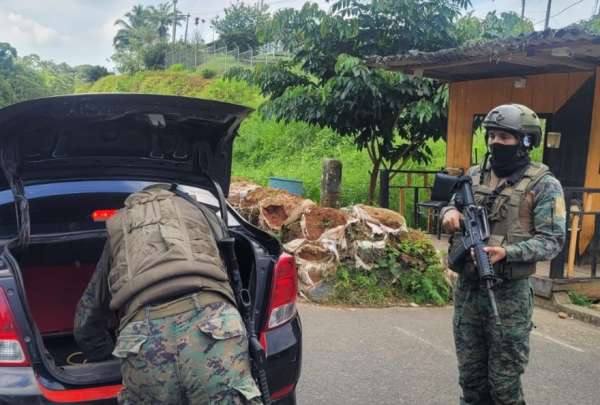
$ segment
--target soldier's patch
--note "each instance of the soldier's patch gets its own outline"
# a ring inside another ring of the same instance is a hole
[[[560,218],[565,218],[566,216],[566,209],[564,197],[560,196],[555,197],[554,212],[555,217]]]

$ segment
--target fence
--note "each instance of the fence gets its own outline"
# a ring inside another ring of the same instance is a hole
[[[586,257],[590,259],[590,278],[598,278],[597,269],[597,261],[600,250],[600,211],[595,211],[589,210],[594,195],[600,194],[600,188],[588,188],[566,187],[564,190],[566,205],[567,231],[566,240],[562,251],[551,263],[550,274],[550,278],[571,278],[574,274],[574,266],[582,264],[582,257],[577,254],[580,241],[580,225],[586,216],[594,216],[594,232],[588,248]]]
[[[195,69],[205,67],[214,69],[220,71],[225,71],[231,67],[236,66],[247,66],[251,67],[257,64],[263,64],[276,63],[290,58],[290,54],[288,53],[280,46],[269,44],[261,47],[257,50],[250,49],[242,52],[238,47],[223,47],[207,46],[203,44],[188,44],[178,43],[171,47],[166,56],[166,67],[176,64],[180,64],[189,69]]]
[[[424,191],[430,195],[432,181],[431,180],[438,171],[422,170],[382,170],[380,176],[380,199],[379,203],[381,207],[390,208],[390,201],[391,199],[390,190],[396,189],[399,190],[398,195],[398,212],[408,219],[412,219],[408,223],[415,228],[420,228],[420,214],[418,205]],[[390,184],[392,178],[399,174],[403,180],[403,184],[395,185]],[[432,217],[428,214],[427,229],[431,230]],[[407,208],[412,214],[412,218],[407,215]],[[412,192],[412,195],[406,195],[407,190]]]

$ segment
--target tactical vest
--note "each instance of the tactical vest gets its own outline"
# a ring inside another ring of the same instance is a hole
[[[215,214],[208,210],[202,211],[191,203],[163,188],[153,187],[130,195],[125,202],[125,207],[119,210],[116,215],[107,221],[107,229],[112,257],[108,283],[112,298],[110,304],[111,310],[119,310],[122,317],[133,314],[139,309],[150,303],[171,298],[195,291],[206,290],[217,292],[234,303],[234,296],[228,280],[227,272],[220,255],[215,239],[223,236],[214,234],[219,227],[211,228],[209,221],[219,221]]]
[[[530,163],[521,176],[514,184],[507,183],[503,188],[497,188],[499,193],[489,186],[491,179],[491,171],[488,167],[481,177],[482,168],[478,166],[469,171],[473,181],[473,191],[476,203],[487,208],[491,234],[487,244],[491,246],[503,246],[515,244],[534,237],[533,206],[527,205],[527,196],[538,182],[546,175],[550,173],[548,167],[539,163]],[[509,262],[502,261],[494,265],[495,273],[505,279],[513,280],[526,278],[535,273],[536,267],[536,262]],[[467,277],[476,277],[477,273],[474,263],[470,260],[466,262],[464,271]],[[457,234],[452,237],[451,245],[462,243],[462,235]],[[454,269],[460,272],[461,269]]]

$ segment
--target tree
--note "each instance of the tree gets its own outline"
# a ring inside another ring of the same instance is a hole
[[[0,70],[6,72],[12,69],[14,62],[17,57],[17,53],[16,49],[12,47],[9,43],[0,42]]]
[[[223,18],[216,17],[211,22],[212,26],[219,35],[219,41],[228,47],[238,47],[243,50],[256,49],[262,43],[259,39],[259,33],[268,22],[270,18],[268,11],[268,5],[247,5],[243,2],[238,1],[225,8]]]
[[[279,30],[287,37],[287,47],[293,51],[292,63],[267,70],[258,67],[254,77],[263,92],[271,97],[260,109],[266,116],[285,121],[299,120],[334,129],[341,135],[351,137],[359,149],[366,149],[372,162],[369,189],[369,201],[373,201],[380,169],[400,168],[412,160],[422,163],[429,162],[431,153],[426,143],[427,139],[442,137],[445,131],[447,92],[446,86],[433,81],[365,67],[360,61],[371,54],[389,55],[415,49],[431,51],[457,45],[458,41],[453,24],[469,1],[459,0],[420,0],[414,1],[374,0],[369,3],[353,0],[342,0],[333,4],[330,12],[326,13],[313,4],[307,4],[299,11],[292,10],[276,13],[272,23],[274,34]]]
[[[81,65],[76,67],[76,70],[80,76],[83,81],[91,83],[95,82],[101,78],[110,74],[108,70],[105,67],[97,65]]]
[[[534,27],[533,22],[527,18],[523,19],[515,12],[502,12],[498,18],[495,10],[488,13],[484,19],[480,19],[474,16],[471,12],[459,19],[456,25],[457,36],[460,43],[467,45],[492,40],[516,36],[523,33],[534,32]]]
[[[175,22],[179,27],[185,18],[183,14],[177,11],[173,11],[173,7],[171,3],[160,3],[156,7],[150,6],[150,18],[156,27],[158,35],[160,39],[167,39],[169,34],[169,30]]]
[[[597,14],[592,17],[586,20],[583,20],[574,25],[574,27],[580,28],[593,33],[600,33],[600,15]]]
[[[117,64],[119,71],[130,73],[145,69],[158,69],[164,67],[168,48],[169,31],[173,24],[180,25],[185,17],[179,10],[173,10],[172,3],[162,3],[155,6],[145,7],[141,5],[134,6],[131,11],[127,12],[122,19],[115,20],[115,25],[120,27],[113,40],[113,44],[116,51],[112,58]]]
[[[113,40],[114,47],[118,50],[125,50],[131,47],[135,39],[139,34],[139,30],[148,25],[150,14],[149,9],[141,5],[137,5],[132,8],[132,10],[124,15],[125,19],[119,19],[115,21],[114,25],[119,26],[119,28]]]

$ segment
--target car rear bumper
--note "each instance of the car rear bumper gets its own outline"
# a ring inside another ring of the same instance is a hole
[[[278,393],[284,388],[285,392],[281,397],[274,400],[276,405],[295,405],[295,389],[300,376],[301,366],[301,327],[300,318],[297,316],[289,323],[267,333],[267,372],[271,393]],[[0,404],[52,404],[57,403],[45,397],[32,367],[0,367]],[[116,398],[83,402],[77,400],[77,404],[116,404]]]
[[[0,404],[56,404],[56,402],[45,397],[40,387],[32,367],[0,367]],[[117,404],[116,397],[110,399],[106,399],[91,401],[73,401],[73,403],[81,404],[100,405]]]
[[[295,404],[295,390],[301,374],[302,337],[300,317],[297,315],[292,321],[273,330],[266,332],[267,372],[267,376],[270,392],[275,404],[287,405],[288,404]]]

